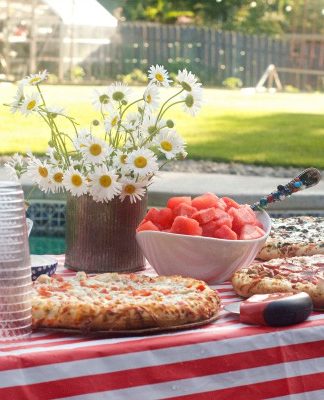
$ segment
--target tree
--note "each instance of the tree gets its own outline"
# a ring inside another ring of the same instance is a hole
[[[324,0],[230,0],[146,0],[99,0],[110,12],[119,7],[122,11],[123,18],[128,21],[140,20],[167,23],[177,22],[182,17],[186,17],[186,21],[194,24],[214,26],[221,29],[234,30],[249,33],[281,34],[288,32],[301,32],[320,33],[324,31]]]

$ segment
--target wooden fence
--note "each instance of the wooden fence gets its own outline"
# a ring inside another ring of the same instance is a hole
[[[279,72],[279,76],[284,86],[291,85],[302,90],[324,90],[324,36],[311,37],[293,36],[284,39],[277,39],[263,35],[248,35],[235,32],[224,32],[211,28],[207,28],[141,23],[126,23],[119,26],[120,37],[118,55],[116,60],[120,73],[126,74],[136,68],[146,70],[152,64],[163,64],[174,73],[180,68],[186,67],[199,75],[205,84],[214,85],[221,85],[224,80],[229,77],[236,77],[240,79],[245,87],[255,86],[269,64],[274,64]]]
[[[205,85],[220,86],[226,78],[233,77],[239,78],[245,87],[255,86],[270,63],[275,65],[283,86],[290,85],[302,90],[324,90],[324,37],[320,35],[296,35],[282,39],[278,39],[261,35],[247,35],[235,32],[226,32],[210,28],[175,25],[164,25],[152,23],[121,23],[114,35],[107,38],[101,30],[96,31],[96,45],[82,37],[77,37],[66,45],[69,51],[64,52],[58,51],[59,43],[63,41],[59,36],[38,40],[34,50],[36,70],[46,68],[58,76],[59,80],[68,81],[73,78],[72,69],[81,65],[85,72],[84,82],[103,83],[113,80],[120,74],[128,74],[136,68],[146,72],[151,64],[162,64],[171,72],[176,73],[178,69],[187,68],[198,75]],[[26,41],[11,48],[18,54],[11,72],[18,78],[29,72],[26,58],[31,57],[30,43]],[[66,66],[63,72],[62,65]]]

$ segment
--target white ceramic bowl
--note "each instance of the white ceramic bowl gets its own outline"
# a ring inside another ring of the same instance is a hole
[[[220,283],[228,280],[237,269],[248,266],[254,259],[265,242],[270,232],[271,226],[271,220],[269,216],[265,211],[256,212],[258,220],[263,224],[266,234],[261,238],[250,240],[229,240],[197,236],[193,236],[153,231],[141,231],[136,234],[137,241],[142,250],[145,257],[159,275],[178,275],[187,276],[205,281],[210,284]]]

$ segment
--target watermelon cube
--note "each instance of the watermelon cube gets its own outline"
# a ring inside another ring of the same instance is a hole
[[[185,216],[190,218],[193,214],[197,212],[197,209],[186,203],[179,203],[173,210],[173,214],[176,216]]]
[[[197,220],[200,224],[205,224],[211,221],[216,218],[217,212],[216,214],[216,209],[212,207],[212,208],[203,209],[199,211],[198,211],[192,215],[192,218]]]
[[[223,225],[227,225],[230,228],[232,228],[232,218],[228,213],[223,210],[219,209],[216,209],[216,213],[215,220],[217,226],[219,227]]]
[[[218,238],[230,240],[237,240],[237,234],[231,229],[226,225],[222,225],[222,226],[216,229],[213,236],[216,238]]]
[[[199,210],[205,209],[213,207],[217,207],[219,200],[219,199],[215,194],[211,193],[206,193],[202,195],[194,198],[191,205]]]
[[[169,208],[163,208],[161,209],[160,209],[158,214],[157,217],[157,225],[163,229],[167,229],[171,227],[172,223],[173,223],[174,217],[172,210]]]
[[[149,209],[145,217],[145,219],[154,223],[157,223],[158,220],[159,210],[153,207]]]
[[[183,196],[181,197],[171,197],[167,202],[167,207],[171,209],[173,209],[178,205],[182,203],[185,203],[189,205],[192,205],[191,197],[187,196]]]
[[[168,208],[164,208],[159,210],[155,208],[151,208],[146,215],[144,219],[150,221],[154,224],[160,229],[166,229],[171,227],[174,218],[172,210]]]
[[[205,224],[201,225],[202,231],[202,236],[211,237],[213,237],[216,229],[220,227],[219,226],[216,220],[213,220]]]
[[[225,202],[221,199],[220,200],[219,198],[218,203],[216,207],[220,209],[225,211],[227,210],[227,206]]]
[[[229,209],[228,214],[233,218],[232,223],[232,229],[239,235],[243,226],[248,224],[251,225],[255,225],[259,222],[258,221],[252,209],[250,212],[249,207],[242,206],[244,207],[237,208],[239,209],[233,207]]]
[[[149,230],[154,231],[159,231],[159,228],[154,224],[150,221],[146,221],[146,222],[140,224],[136,230],[136,232],[147,231]]]
[[[226,211],[227,211],[232,207],[237,208],[241,207],[240,206],[237,202],[232,199],[228,197],[223,197],[219,200],[222,200],[226,205]]]
[[[256,239],[265,235],[265,233],[263,229],[262,229],[258,226],[247,224],[241,229],[241,232],[238,239],[242,240],[247,240]]]
[[[174,220],[174,221],[169,232],[174,233],[188,235],[195,235],[201,236],[202,232],[202,228],[200,227],[198,222],[194,219],[182,216],[177,216]]]

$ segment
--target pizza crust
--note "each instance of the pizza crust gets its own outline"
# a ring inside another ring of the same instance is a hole
[[[179,276],[153,278],[134,274],[103,274],[88,278],[85,273],[78,273],[76,277],[65,281],[54,277],[40,276],[34,285],[34,294],[32,302],[33,327],[71,328],[86,331],[107,330],[105,331],[134,330],[159,327],[164,328],[207,320],[217,315],[220,308],[220,296],[203,282],[189,278],[183,278]]]
[[[324,217],[301,216],[303,217],[278,218],[272,220],[272,228],[269,236],[265,244],[257,256],[257,258],[266,261],[275,258],[282,258],[300,256],[311,256],[317,254],[324,254]]]
[[[313,303],[315,309],[324,310],[324,255],[316,255],[314,256],[297,257],[282,259],[276,259],[266,262],[256,262],[249,266],[236,271],[232,277],[231,281],[234,289],[237,294],[243,297],[249,297],[255,294],[266,294],[280,292],[295,292],[293,293],[305,292],[309,294],[312,299]],[[292,272],[287,275],[280,271],[282,266]],[[278,274],[274,272],[275,268],[279,268]],[[296,267],[296,272],[293,271]],[[305,279],[300,278],[304,276]]]

